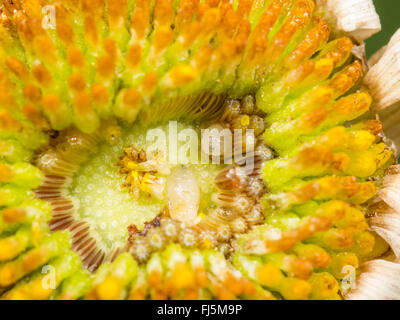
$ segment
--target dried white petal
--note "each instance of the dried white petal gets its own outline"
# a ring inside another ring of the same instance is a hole
[[[381,110],[394,104],[400,101],[400,28],[391,39],[381,58],[368,72],[364,80],[365,84],[369,87],[376,103],[377,110]]]
[[[378,196],[383,200],[391,207],[398,212],[400,212],[400,165],[396,165],[388,168],[388,174],[384,178],[382,182],[382,187],[378,192]]]
[[[391,106],[384,109],[379,112],[379,119],[383,124],[384,131],[386,138],[390,139],[394,146],[393,146],[396,150],[400,150],[400,101]],[[391,145],[390,141],[384,141],[389,142],[388,145]]]
[[[400,258],[400,214],[390,207],[382,203],[379,212],[375,212],[374,216],[369,219],[370,229],[378,234],[389,244],[395,255],[397,260]]]
[[[382,237],[391,247],[397,258],[400,259],[400,165],[389,167],[387,174],[382,181],[382,188],[378,191],[378,195],[383,201],[374,205],[373,216],[369,218],[370,228]]]
[[[370,67],[372,67],[378,63],[379,61],[383,56],[386,51],[387,47],[387,45],[386,45],[381,48],[375,53],[372,55],[368,61],[369,68]]]
[[[400,264],[399,264],[384,260],[373,260],[361,266],[361,274],[354,288],[348,295],[347,293],[346,298],[352,300],[400,300]]]
[[[328,10],[329,14],[336,24],[336,28],[340,31],[342,31],[352,36],[361,42],[381,30],[381,26],[379,17],[376,11],[372,0],[323,0],[323,1]]]
[[[356,46],[353,47],[352,52],[353,55],[362,62],[364,72],[366,72],[369,68],[368,69],[368,64],[366,52],[366,48],[365,43],[361,43],[360,45]]]

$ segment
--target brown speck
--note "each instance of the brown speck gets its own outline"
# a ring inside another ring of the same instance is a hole
[[[129,242],[133,242],[135,235],[138,235],[144,237],[147,235],[149,230],[153,227],[160,227],[161,223],[160,224],[161,216],[162,215],[158,215],[158,216],[151,221],[152,222],[145,223],[145,226],[143,230],[141,231],[139,231],[135,225],[132,225],[128,226],[129,239],[128,240]]]

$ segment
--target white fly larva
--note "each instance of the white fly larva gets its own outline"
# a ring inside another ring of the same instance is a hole
[[[167,184],[166,191],[169,204],[169,211],[172,219],[183,223],[188,226],[196,225],[199,219],[197,218],[200,201],[200,190],[196,178],[191,170],[183,166],[178,166],[167,179]]]

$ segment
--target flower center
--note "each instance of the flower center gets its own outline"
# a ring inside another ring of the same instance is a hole
[[[272,157],[271,151],[261,143],[263,124],[258,121],[259,117],[248,106],[248,100],[227,102],[220,119],[204,122],[170,121],[161,125],[150,127],[139,124],[130,127],[111,122],[104,122],[100,131],[92,134],[85,134],[74,129],[64,131],[51,141],[49,148],[38,157],[38,165],[45,173],[46,179],[37,191],[38,197],[49,201],[53,207],[52,230],[69,230],[72,236],[73,248],[80,254],[85,265],[90,269],[96,269],[103,261],[112,261],[120,252],[129,251],[139,260],[146,259],[151,252],[160,249],[168,242],[178,241],[185,246],[209,248],[222,245],[224,251],[229,250],[231,241],[236,235],[245,233],[263,220],[259,203],[264,190],[260,174],[261,164]],[[248,138],[247,129],[252,133]]]
[[[178,163],[169,162],[169,156],[162,153],[166,146],[162,144],[163,138],[158,138],[156,142],[147,140],[149,132],[157,132],[162,137],[169,136],[170,124],[148,129],[137,127],[130,129],[125,129],[118,144],[112,145],[106,142],[99,143],[97,153],[81,166],[74,176],[69,191],[70,196],[78,200],[79,206],[76,213],[77,219],[87,221],[93,228],[93,233],[97,239],[105,248],[110,249],[114,246],[123,246],[128,238],[128,226],[133,225],[140,231],[144,230],[146,224],[158,216],[168,204],[165,191],[167,177],[173,168],[182,165],[187,166],[193,173],[202,193],[202,200],[201,207],[205,209],[209,205],[208,200],[214,190],[213,184],[208,182],[213,181],[221,167],[220,166],[186,163],[185,159],[190,158],[178,157]],[[197,128],[182,123],[178,123],[178,134],[184,130],[192,130],[197,133]],[[182,147],[183,143],[177,143],[178,150]],[[149,152],[145,150],[154,150]]]

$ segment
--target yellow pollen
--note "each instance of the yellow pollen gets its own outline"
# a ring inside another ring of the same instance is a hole
[[[245,127],[246,125],[247,127],[250,123],[250,117],[248,115],[244,115],[241,119],[241,125]]]
[[[205,238],[203,242],[204,246],[206,249],[210,249],[212,246],[212,242],[209,238]]]
[[[136,163],[132,161],[130,161],[129,163],[128,161],[127,168],[132,170],[136,168]],[[132,174],[134,173],[133,171]]]

